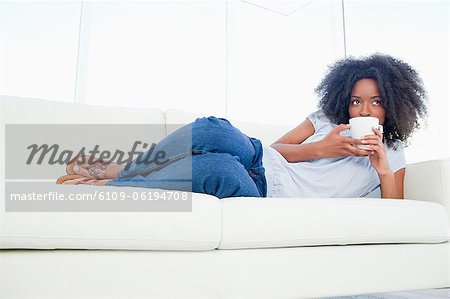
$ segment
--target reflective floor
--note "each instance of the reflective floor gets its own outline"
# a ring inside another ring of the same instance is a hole
[[[366,295],[331,297],[327,297],[322,299],[353,299],[450,299],[450,288],[442,288],[440,289],[431,289],[410,291],[406,291],[386,293],[370,294]]]

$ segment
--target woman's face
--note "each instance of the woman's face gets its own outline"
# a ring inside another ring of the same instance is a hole
[[[383,100],[379,92],[377,82],[373,79],[365,78],[357,81],[353,86],[350,98],[349,111],[350,118],[358,117],[362,117],[369,116],[378,118],[380,124],[384,124],[386,112],[386,110],[383,104]]]

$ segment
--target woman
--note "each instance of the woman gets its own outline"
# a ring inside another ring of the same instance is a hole
[[[262,146],[261,142],[242,133],[225,119],[213,117],[200,118],[174,132],[158,143],[154,152],[164,150],[169,161],[162,165],[140,163],[138,158],[125,167],[117,164],[105,164],[100,161],[94,163],[74,161],[68,169],[79,177],[63,177],[58,181],[67,184],[87,184],[121,186],[130,186],[182,190],[211,194],[220,198],[241,196],[266,197],[364,197],[380,185],[382,198],[403,199],[403,182],[405,171],[405,161],[403,146],[418,126],[419,120],[427,115],[426,95],[421,78],[413,68],[404,62],[386,55],[376,54],[362,59],[349,58],[341,60],[333,65],[316,90],[320,97],[319,110],[311,114],[300,124],[268,147]],[[374,127],[372,134],[360,139],[349,138],[349,118],[375,116],[384,127],[384,135]],[[355,145],[367,145],[370,149],[361,149]]]

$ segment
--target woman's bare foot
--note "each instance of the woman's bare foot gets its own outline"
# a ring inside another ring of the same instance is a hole
[[[120,165],[115,163],[106,163],[94,158],[90,162],[90,156],[85,156],[84,159],[81,157],[76,161],[72,168],[73,172],[87,178],[99,180],[110,179],[116,179],[119,171],[124,168],[124,165]]]

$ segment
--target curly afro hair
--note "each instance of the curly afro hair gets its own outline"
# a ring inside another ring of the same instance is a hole
[[[419,119],[427,117],[427,95],[422,80],[416,71],[409,65],[403,61],[387,55],[377,53],[370,56],[358,59],[351,57],[340,60],[329,67],[327,74],[315,90],[320,99],[318,106],[330,120],[333,124],[349,123],[349,109],[351,92],[354,84],[360,79],[369,78],[373,79],[377,82],[380,93],[383,100],[382,104],[386,109],[386,115],[384,125],[384,139],[388,147],[396,149],[396,140],[402,141],[405,147],[408,146],[407,141],[414,131],[420,127]]]

